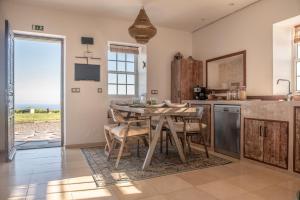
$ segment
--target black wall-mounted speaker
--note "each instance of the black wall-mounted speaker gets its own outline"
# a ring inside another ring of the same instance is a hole
[[[94,43],[94,38],[90,37],[81,37],[81,44],[93,45]]]

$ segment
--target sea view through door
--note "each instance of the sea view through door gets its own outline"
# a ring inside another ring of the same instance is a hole
[[[62,92],[62,40],[54,38],[50,38],[22,35],[15,35],[15,42],[14,69],[15,77],[15,145],[18,150],[40,148],[57,147],[62,145],[62,116],[62,104]]]

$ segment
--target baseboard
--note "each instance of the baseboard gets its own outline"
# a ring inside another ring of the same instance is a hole
[[[98,147],[104,147],[106,143],[104,142],[99,142],[97,143],[91,143],[79,144],[75,144],[65,145],[65,148],[70,149],[79,148],[83,148]]]

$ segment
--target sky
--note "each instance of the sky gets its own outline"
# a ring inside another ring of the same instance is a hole
[[[60,42],[35,40],[27,39],[15,38],[15,105],[26,104],[60,104],[60,87],[61,53],[61,46]]]

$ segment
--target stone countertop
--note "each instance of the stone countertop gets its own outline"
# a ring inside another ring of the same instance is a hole
[[[269,100],[252,99],[250,100],[243,100],[245,101],[239,100],[185,100],[181,101],[184,103],[199,104],[222,104],[239,105],[251,105],[249,104],[256,105],[268,105],[272,104],[281,105],[300,106],[300,101],[287,101]]]
[[[208,104],[213,106],[214,105],[220,104],[227,105],[240,105],[241,109],[242,117],[248,118],[263,119],[275,120],[284,121],[292,121],[293,117],[294,109],[294,107],[300,106],[300,101],[287,101],[265,100],[248,100],[244,101],[236,100],[229,101],[225,100],[185,100],[184,103],[199,104]]]

